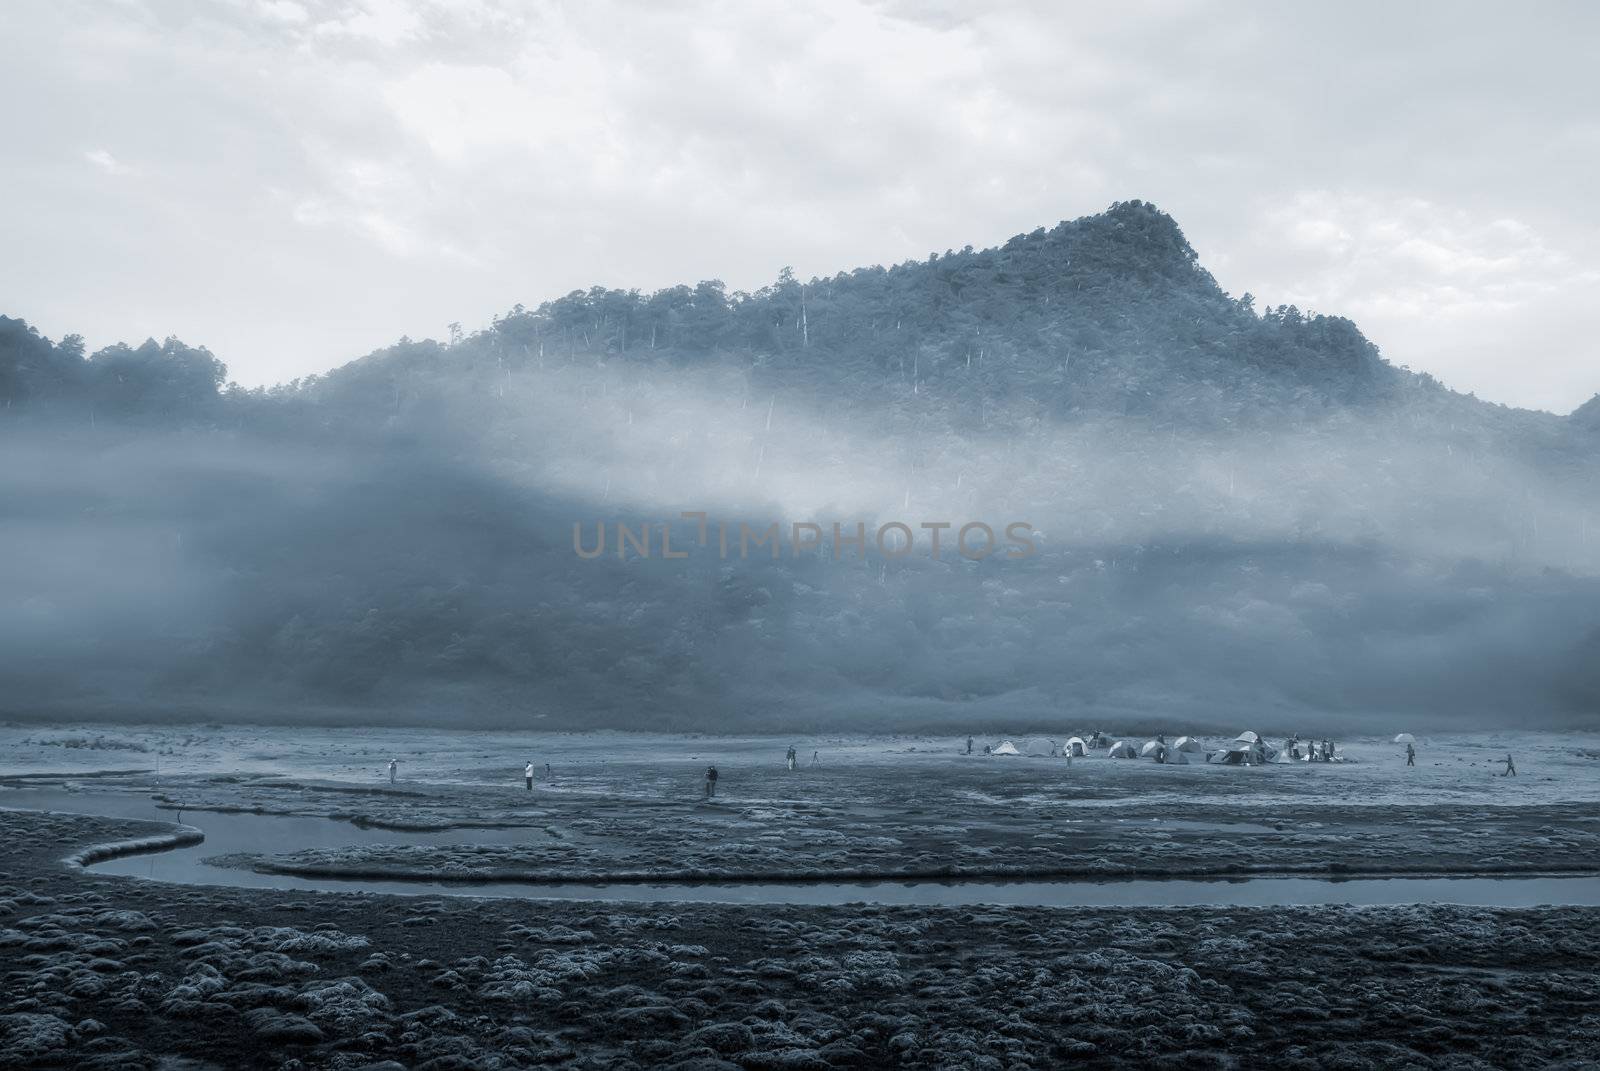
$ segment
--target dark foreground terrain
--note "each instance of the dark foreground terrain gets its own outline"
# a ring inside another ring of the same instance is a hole
[[[1585,1067],[1600,1064],[1600,909],[1485,910],[1452,907],[1090,910],[663,906],[256,892],[111,878],[63,866],[61,857],[89,845],[158,833],[157,825],[74,816],[0,811],[0,1067],[525,1067],[613,1068],[1042,1067]]]

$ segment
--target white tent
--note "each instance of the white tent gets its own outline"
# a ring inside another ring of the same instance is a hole
[[[1175,752],[1203,753],[1204,749],[1203,746],[1197,739],[1190,736],[1182,736],[1177,739],[1172,747]]]
[[[1170,764],[1188,764],[1188,760],[1183,753],[1172,746],[1156,740],[1152,740],[1145,743],[1140,749],[1139,756]]]
[[[1253,761],[1251,745],[1240,741],[1236,741],[1226,747],[1212,752],[1207,755],[1207,762],[1237,765],[1247,765]]]
[[[1011,741],[1007,740],[1002,742],[997,746],[992,749],[991,754],[996,755],[1018,755],[1021,753]]]
[[[1085,742],[1082,738],[1074,736],[1068,739],[1064,747],[1064,751],[1072,757],[1084,757],[1087,753],[1087,746]]]
[[[1258,734],[1249,730],[1243,732],[1236,737],[1236,741],[1253,744],[1261,740]]]
[[[1138,757],[1138,752],[1132,745],[1124,741],[1118,741],[1109,750],[1108,755],[1112,758],[1116,758],[1133,759]]]
[[[1403,732],[1394,737],[1393,743],[1398,744],[1409,744],[1413,745],[1417,742],[1413,734]]]
[[[1056,753],[1057,749],[1055,742],[1049,738],[1039,737],[1029,737],[1018,746],[1021,753],[1030,756],[1050,756]]]
[[[1222,748],[1207,755],[1207,761],[1238,765],[1245,764],[1252,765],[1275,761],[1279,753],[1277,749],[1258,740],[1248,741],[1241,738],[1234,741]]]

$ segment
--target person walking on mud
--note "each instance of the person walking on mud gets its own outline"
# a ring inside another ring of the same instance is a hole
[[[526,790],[531,791],[533,787],[535,772],[534,765],[530,759],[525,766],[524,773]]]
[[[1406,766],[1413,767],[1416,765],[1415,760],[1415,750],[1414,745],[1408,742],[1406,746]]]
[[[707,768],[705,776],[705,798],[710,799],[715,797],[718,774],[716,767],[712,765]]]
[[[1512,756],[1508,751],[1505,760],[1506,767],[1501,776],[1510,777],[1508,776],[1517,776]]]

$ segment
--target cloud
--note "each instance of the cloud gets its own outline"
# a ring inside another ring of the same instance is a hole
[[[293,0],[257,0],[256,9],[265,19],[292,25],[304,25],[309,19],[309,13],[304,5]]]
[[[1392,199],[1309,190],[1266,212],[1254,240],[1268,244],[1281,234],[1287,248],[1301,255],[1300,275],[1277,280],[1279,288],[1359,313],[1386,310],[1449,315],[1477,310],[1514,311],[1548,295],[1589,285],[1600,279],[1600,272],[1555,247],[1533,227],[1512,218],[1481,219],[1466,211],[1416,199]]]
[[[85,160],[107,174],[114,175],[128,174],[131,169],[119,161],[108,151],[104,149],[89,150],[83,154]]]
[[[1600,325],[1586,297],[1600,281],[1600,260],[1582,250],[1566,247],[1525,220],[1504,216],[1488,216],[1422,199],[1309,190],[1266,207],[1237,249],[1241,261],[1233,275],[1250,277],[1248,287],[1273,304],[1286,303],[1352,317],[1399,362],[1434,371],[1455,386],[1503,400],[1508,392],[1502,376],[1514,365],[1520,401],[1565,410],[1597,386],[1584,355],[1594,327]],[[1552,346],[1544,355],[1566,357],[1540,365],[1538,346]],[[1568,340],[1551,339],[1552,325]]]
[[[337,37],[342,36],[390,47],[415,40],[421,36],[424,24],[423,13],[414,5],[401,0],[363,0],[348,6],[339,16],[316,22],[312,30],[315,34]]]

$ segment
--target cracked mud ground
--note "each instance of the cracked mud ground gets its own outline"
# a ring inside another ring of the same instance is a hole
[[[1600,1062],[1600,909],[1505,910],[1455,907],[1107,910],[598,904],[255,891],[144,882],[63,868],[61,857],[80,847],[157,832],[154,824],[75,816],[0,811],[0,1067],[800,1068],[855,1067],[997,1068],[1102,1067],[1584,1067]]]

